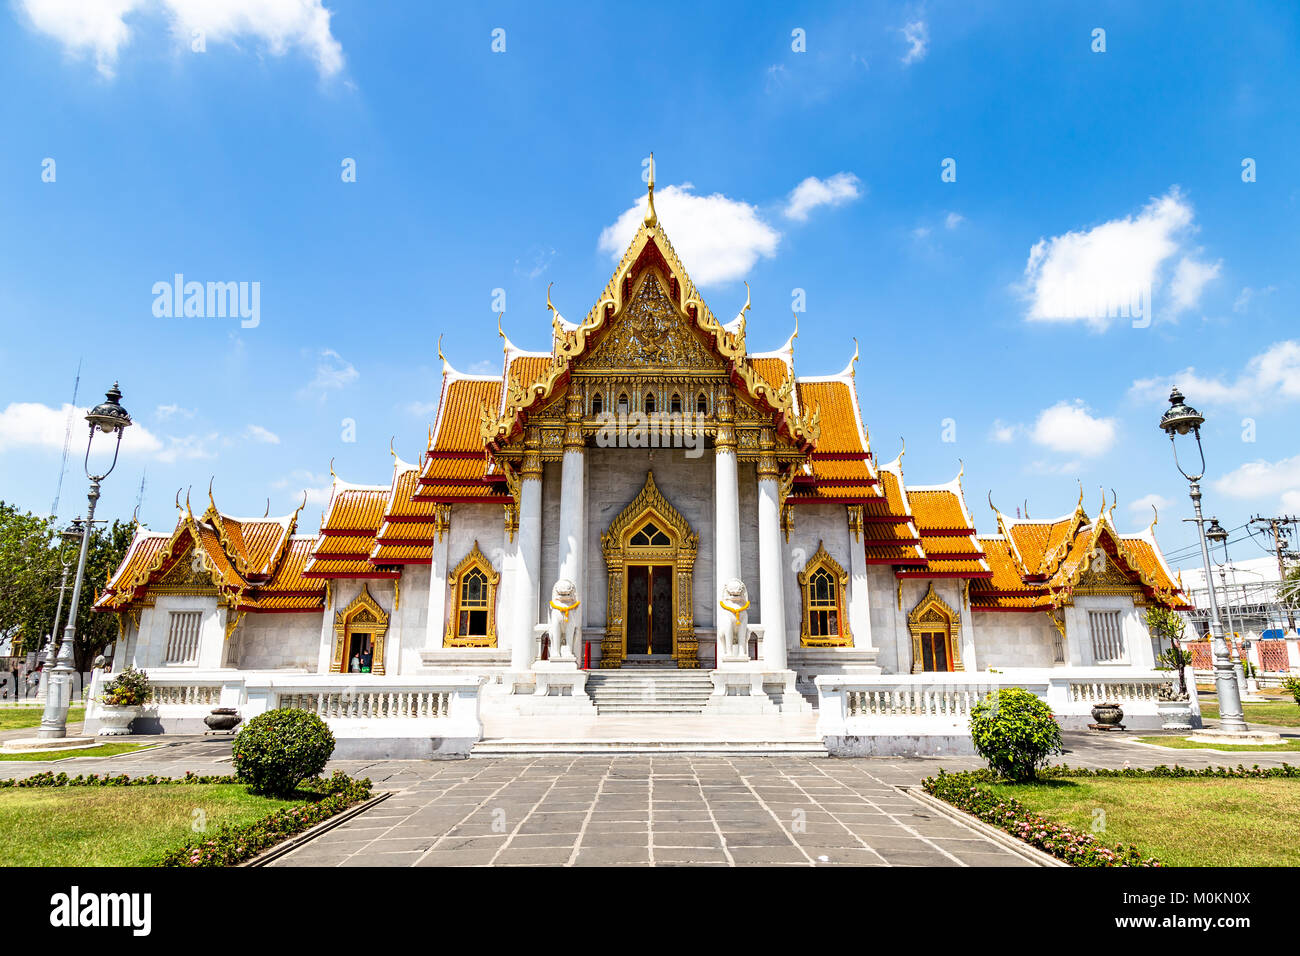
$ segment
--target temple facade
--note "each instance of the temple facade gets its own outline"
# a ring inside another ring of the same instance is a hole
[[[444,363],[437,417],[418,462],[393,458],[374,485],[335,479],[318,531],[302,533],[299,510],[282,517],[238,518],[221,511],[212,496],[201,513],[178,499],[177,525],[167,532],[137,529],[126,557],[95,605],[121,622],[111,667],[326,675],[358,673],[392,681],[446,673],[483,677],[483,708],[520,713],[553,696],[569,707],[587,707],[583,676],[630,668],[709,672],[719,706],[765,712],[803,710],[818,675],[876,675],[1090,668],[1149,673],[1156,661],[1144,620],[1147,606],[1188,607],[1150,528],[1124,535],[1113,524],[1114,502],[1089,515],[1082,500],[1056,520],[1013,519],[994,508],[997,534],[978,533],[958,475],[944,484],[908,484],[902,457],[877,462],[868,439],[856,377],[858,354],[836,374],[799,375],[794,368],[795,334],[775,352],[748,350],[745,307],[730,322],[716,319],[694,286],[655,215],[651,183],[646,217],[595,306],[576,324],[553,312],[550,351],[526,352],[506,339],[500,374],[470,376]]]

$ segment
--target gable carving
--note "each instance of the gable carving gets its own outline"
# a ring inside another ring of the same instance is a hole
[[[725,366],[689,329],[686,318],[679,313],[663,288],[656,272],[648,269],[624,310],[614,318],[596,348],[580,361],[580,369],[587,370],[642,369],[653,371],[682,368],[695,371],[722,370]]]

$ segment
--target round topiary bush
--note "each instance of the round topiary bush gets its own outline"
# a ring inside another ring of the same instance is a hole
[[[239,779],[248,784],[253,792],[281,797],[291,795],[301,781],[322,772],[335,747],[335,738],[325,722],[315,714],[302,709],[277,709],[262,713],[248,722],[235,738],[233,746],[233,765]]]
[[[991,770],[1012,781],[1026,781],[1035,779],[1038,766],[1045,764],[1049,756],[1063,752],[1060,728],[1047,704],[1028,690],[1014,688],[1005,688],[990,694],[973,709],[970,722],[972,740],[977,753],[987,761]]]

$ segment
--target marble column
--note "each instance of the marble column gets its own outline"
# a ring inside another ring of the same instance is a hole
[[[765,669],[771,671],[787,669],[787,636],[783,584],[783,557],[780,522],[780,492],[777,466],[768,446],[758,464],[759,583],[761,600],[761,616],[764,629],[764,647],[763,660]]]
[[[525,444],[525,456],[520,473],[520,491],[518,528],[516,534],[517,548],[512,610],[511,665],[513,670],[526,670],[532,666],[535,651],[534,628],[538,621],[539,593],[541,562],[541,468],[539,438],[534,430],[529,434]]]
[[[715,571],[714,608],[715,626],[722,609],[716,606],[724,584],[731,579],[740,577],[740,550],[738,472],[735,435],[730,395],[724,393],[717,402],[718,425],[715,443],[715,544],[714,555]],[[751,587],[753,582],[746,582],[747,587]]]
[[[584,473],[584,442],[580,423],[582,408],[581,393],[571,384],[568,399],[567,419],[561,473],[561,494],[558,539],[557,579],[568,579],[574,583],[579,600],[584,602],[584,608],[578,612],[585,620],[585,598],[583,571],[583,537],[585,502]]]
[[[426,630],[425,649],[431,650],[444,647],[448,590],[447,586],[449,533],[451,506],[444,504],[435,505],[434,526],[435,538],[432,546]]]

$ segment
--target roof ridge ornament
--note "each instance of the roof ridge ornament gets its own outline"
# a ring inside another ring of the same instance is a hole
[[[649,155],[648,168],[648,203],[647,212],[644,221],[645,226],[652,227],[657,224],[657,216],[654,205],[654,190],[655,186],[654,169],[654,156],[652,150]]]

